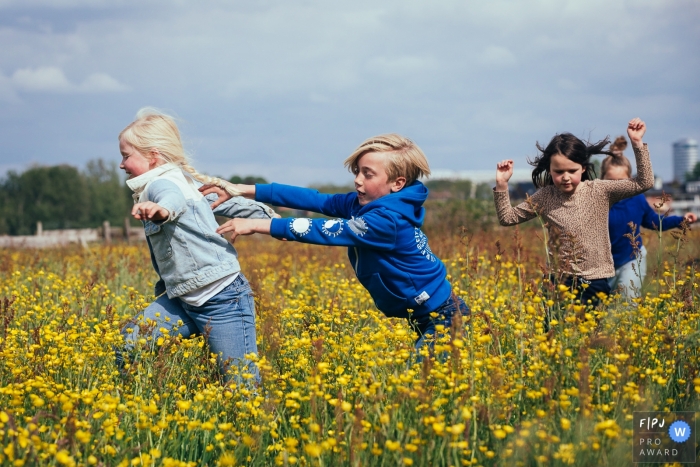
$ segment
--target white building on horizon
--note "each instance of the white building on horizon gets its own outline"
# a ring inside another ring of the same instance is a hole
[[[673,169],[674,181],[682,183],[686,181],[686,175],[688,172],[692,172],[695,166],[698,162],[698,143],[695,139],[686,138],[673,143]]]

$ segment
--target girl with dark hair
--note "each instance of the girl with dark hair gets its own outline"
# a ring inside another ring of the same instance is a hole
[[[535,167],[532,174],[533,182],[539,189],[531,198],[515,207],[511,206],[508,191],[508,181],[513,173],[513,160],[505,160],[498,163],[494,196],[499,222],[503,225],[514,225],[539,216],[546,223],[549,234],[549,253],[558,252],[555,280],[564,284],[577,294],[583,304],[597,305],[601,292],[606,295],[610,293],[608,278],[614,276],[615,272],[608,233],[608,213],[610,206],[622,199],[642,193],[653,186],[653,174],[647,146],[641,141],[647,127],[641,119],[635,118],[628,123],[627,132],[634,148],[638,172],[635,178],[624,180],[595,180],[595,171],[590,158],[597,154],[612,154],[604,149],[609,143],[608,137],[594,144],[589,144],[568,133],[556,135],[545,148],[536,143],[540,154],[531,164]]]
[[[683,216],[663,216],[654,211],[647,201],[644,195],[640,194],[620,201],[611,206],[609,217],[609,235],[611,243],[611,250],[616,274],[609,279],[609,284],[612,290],[619,288],[624,296],[628,298],[639,297],[643,280],[646,274],[647,265],[646,260],[647,252],[641,241],[640,232],[640,226],[653,230],[667,230],[679,227],[684,220],[689,224],[697,221],[697,215],[689,211]],[[625,136],[618,136],[610,147],[612,154],[605,158],[601,165],[601,178],[605,180],[624,180],[632,177],[632,168],[629,160],[624,156],[623,152],[627,145]],[[634,235],[634,244],[629,235]],[[634,231],[631,227],[630,223],[634,224]]]

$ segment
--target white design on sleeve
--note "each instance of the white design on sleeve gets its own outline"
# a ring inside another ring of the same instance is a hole
[[[290,224],[290,228],[294,234],[301,236],[308,234],[311,229],[312,220],[307,218],[297,218],[292,220]]]
[[[414,234],[417,248],[422,255],[431,262],[435,262],[436,260],[428,244],[428,241],[426,236],[419,228],[415,228]]]
[[[330,219],[326,220],[322,226],[323,233],[331,237],[335,237],[339,235],[343,230],[343,226],[342,219]]]
[[[368,230],[368,226],[365,220],[361,217],[356,218],[354,217],[346,222],[351,231],[353,231],[357,235],[361,237],[365,235]]]

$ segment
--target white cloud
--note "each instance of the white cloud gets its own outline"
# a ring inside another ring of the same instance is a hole
[[[0,73],[0,101],[4,102],[8,102],[15,103],[19,102],[20,100],[10,78],[6,77],[1,71]]]
[[[72,90],[73,86],[68,80],[61,69],[54,67],[40,67],[35,69],[27,68],[16,70],[12,76],[12,82],[19,90],[30,92],[68,92]]]
[[[13,74],[10,81],[13,86],[20,91],[29,92],[70,93],[89,93],[112,92],[119,92],[128,90],[128,88],[107,74],[103,73],[94,73],[88,76],[82,83],[78,84],[71,83],[60,68],[51,66],[31,68],[24,68],[16,70]]]
[[[118,92],[127,91],[129,88],[112,77],[105,73],[95,73],[88,76],[82,84],[77,88],[84,92],[96,93],[103,92]]]
[[[581,87],[575,82],[569,79],[564,78],[560,78],[557,82],[558,87],[563,90],[568,91],[576,91],[580,90]]]
[[[481,63],[491,66],[498,67],[511,67],[516,65],[517,61],[515,56],[508,48],[500,46],[495,46],[491,45],[486,48],[481,55],[480,59]]]
[[[125,2],[119,0],[0,0],[0,9],[15,8],[15,7],[24,8],[35,8],[40,7],[58,9],[85,8],[103,8],[120,4]]]
[[[700,3],[696,0],[529,0],[495,0],[488,2],[405,0],[370,1],[276,0],[254,2],[163,0],[0,0],[0,70],[0,101],[22,102],[22,106],[0,106],[0,154],[18,153],[11,136],[21,129],[32,146],[18,150],[54,157],[57,162],[74,160],[84,136],[65,129],[68,125],[91,124],[91,138],[113,141],[112,128],[122,129],[139,106],[151,104],[170,109],[199,125],[196,135],[202,139],[202,169],[213,162],[213,155],[234,153],[261,163],[247,173],[280,170],[268,176],[292,181],[284,175],[294,173],[300,183],[327,176],[321,170],[330,150],[341,158],[367,136],[387,131],[399,131],[417,140],[437,167],[449,169],[489,168],[504,156],[532,154],[535,140],[543,141],[559,131],[613,133],[618,124],[637,114],[649,121],[651,140],[673,141],[683,134],[700,136],[697,77],[700,66],[693,44],[700,44]],[[67,141],[64,149],[35,134],[42,128]],[[39,93],[53,93],[51,115]],[[227,176],[233,163],[225,158],[219,172]],[[293,164],[320,170],[294,172]]]
[[[434,70],[437,65],[434,59],[430,58],[415,56],[404,56],[390,57],[382,56],[373,58],[368,61],[367,68],[385,75],[394,77],[403,75],[409,73],[414,73],[429,70]]]

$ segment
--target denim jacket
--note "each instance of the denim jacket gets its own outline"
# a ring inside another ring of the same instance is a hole
[[[216,195],[203,196],[197,189],[201,184],[182,171],[177,165],[168,163],[127,181],[127,185],[133,190],[135,202],[151,201],[168,210],[170,216],[161,222],[143,221],[153,266],[160,278],[155,287],[156,297],[167,291],[168,297],[173,298],[193,291],[241,270],[236,251],[224,237],[215,232],[218,226],[214,214],[230,217],[271,218],[274,212],[265,205],[239,197],[232,198],[212,211],[210,203],[216,199]]]

